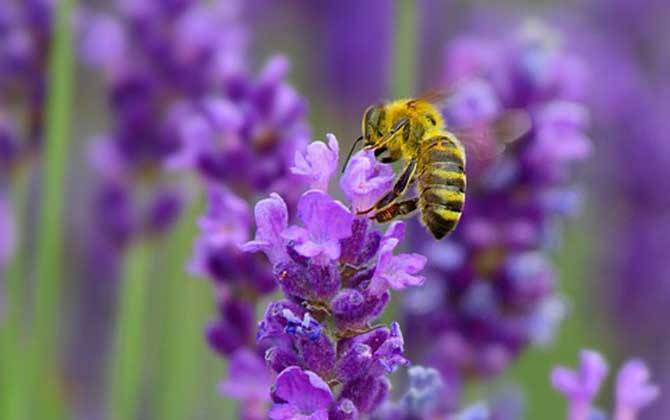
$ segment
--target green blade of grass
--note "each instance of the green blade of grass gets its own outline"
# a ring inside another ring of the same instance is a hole
[[[26,389],[25,376],[21,373],[25,371],[25,361],[26,348],[22,310],[26,301],[26,285],[27,281],[26,260],[26,239],[24,235],[27,231],[25,221],[28,205],[30,181],[30,175],[29,171],[17,173],[13,181],[11,198],[16,232],[15,254],[6,271],[6,316],[1,327],[0,342],[1,385],[0,396],[0,418],[10,420],[18,420],[26,418],[25,405],[21,397],[26,398],[22,390]]]
[[[416,94],[415,90],[415,83],[416,65],[418,57],[416,53],[418,49],[416,19],[417,21],[416,0],[407,0],[394,3],[395,10],[394,14],[395,28],[394,26],[393,55],[393,77],[391,89],[392,97],[397,98],[410,96]]]
[[[146,293],[148,289],[151,261],[151,248],[149,243],[141,242],[132,246],[125,258],[123,273],[121,280],[116,321],[114,325],[115,330],[108,374],[107,407],[106,412],[111,420],[129,420],[135,418],[140,398],[143,374],[143,351]]]
[[[70,138],[73,78],[72,18],[73,0],[63,0],[56,3],[55,19],[49,60],[48,77],[49,94],[46,99],[46,114],[41,186],[41,194],[35,264],[35,277],[30,354],[28,373],[29,389],[22,390],[32,395],[31,401],[39,400],[41,404],[31,404],[35,418],[46,419],[62,417],[62,403],[57,364],[59,353],[58,338],[60,334],[60,294],[64,245],[63,222],[66,174],[68,166],[68,145]]]
[[[161,323],[155,327],[160,331],[160,365],[155,369],[158,374],[156,400],[156,418],[163,420],[179,420],[193,417],[197,409],[195,403],[198,379],[202,357],[198,357],[198,349],[204,346],[202,331],[205,320],[211,313],[211,292],[204,280],[191,278],[186,272],[187,262],[191,255],[196,231],[196,219],[202,209],[202,205],[191,205],[175,230],[165,242],[163,262],[160,269],[160,283],[159,288],[162,293],[158,317]]]

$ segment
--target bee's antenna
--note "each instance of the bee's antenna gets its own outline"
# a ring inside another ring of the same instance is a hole
[[[346,169],[347,165],[351,157],[352,156],[357,144],[362,140],[363,140],[363,136],[358,137],[352,145],[342,169],[342,172],[343,174]]]

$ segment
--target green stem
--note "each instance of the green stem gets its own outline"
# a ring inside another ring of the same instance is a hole
[[[25,305],[27,275],[26,270],[26,239],[23,235],[27,232],[25,221],[28,205],[30,182],[30,171],[22,171],[17,173],[12,186],[11,196],[16,234],[15,254],[6,271],[6,315],[0,336],[0,355],[2,390],[0,390],[0,418],[10,420],[19,420],[26,417],[25,409],[26,405],[21,398],[27,395],[22,391],[26,390],[25,376],[20,372],[25,372],[25,361],[23,356],[26,352],[23,330],[24,321],[21,310]]]
[[[140,397],[143,374],[142,350],[144,338],[145,304],[150,275],[151,249],[148,243],[140,242],[130,249],[125,261],[123,275],[121,279],[117,316],[114,325],[116,329],[108,374],[109,381],[108,392],[107,412],[111,420],[129,420],[136,417],[136,413]]]
[[[417,13],[415,0],[403,0],[394,3],[395,7],[395,23],[393,57],[393,66],[394,72],[392,79],[391,93],[394,98],[407,97],[416,94],[415,89],[415,80],[416,64],[418,59],[417,26]]]
[[[155,418],[163,420],[179,420],[193,417],[198,408],[194,406],[198,386],[197,382],[202,358],[198,357],[198,348],[204,346],[202,331],[205,320],[210,312],[211,293],[203,280],[190,278],[186,272],[187,262],[191,254],[196,233],[195,222],[202,209],[200,205],[192,205],[166,243],[164,258],[165,264],[161,266],[161,283],[162,295],[160,316],[161,322],[158,327],[161,333],[159,342],[162,350],[159,371],[156,407],[157,413]]]
[[[40,208],[36,252],[34,296],[29,370],[30,392],[39,394],[32,401],[44,401],[40,404],[32,404],[37,414],[33,418],[47,419],[59,417],[59,405],[62,401],[58,394],[59,388],[57,370],[61,314],[60,301],[64,244],[63,237],[63,213],[70,130],[70,113],[72,106],[73,57],[71,20],[74,0],[57,1],[52,45],[50,50],[48,82],[49,92],[46,101],[45,138],[42,171]]]

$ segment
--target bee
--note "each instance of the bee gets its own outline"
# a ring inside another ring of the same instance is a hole
[[[459,139],[467,136],[467,132],[458,135],[447,128],[438,104],[448,96],[447,90],[440,90],[415,98],[400,99],[367,107],[362,120],[362,136],[355,141],[345,163],[345,168],[357,144],[364,139],[364,149],[373,150],[376,158],[383,163],[392,163],[402,159],[405,167],[397,177],[391,190],[368,209],[358,211],[359,216],[375,212],[371,218],[380,223],[385,223],[400,217],[406,216],[418,209],[421,213],[421,222],[438,241],[453,231],[458,223],[465,203],[467,182],[466,171],[466,149]],[[500,126],[506,138],[498,139],[502,145],[522,136],[530,128],[530,119],[524,111],[511,111],[504,114],[495,125]],[[415,182],[418,190],[418,197],[400,200]]]

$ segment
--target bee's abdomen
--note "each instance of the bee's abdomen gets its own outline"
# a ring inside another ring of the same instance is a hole
[[[418,181],[419,189],[419,204],[422,214],[422,221],[431,232],[436,239],[441,239],[455,229],[461,215],[465,199],[466,182],[465,171],[465,158],[463,150],[456,140],[445,135],[431,138],[422,142],[420,153],[420,169]]]

